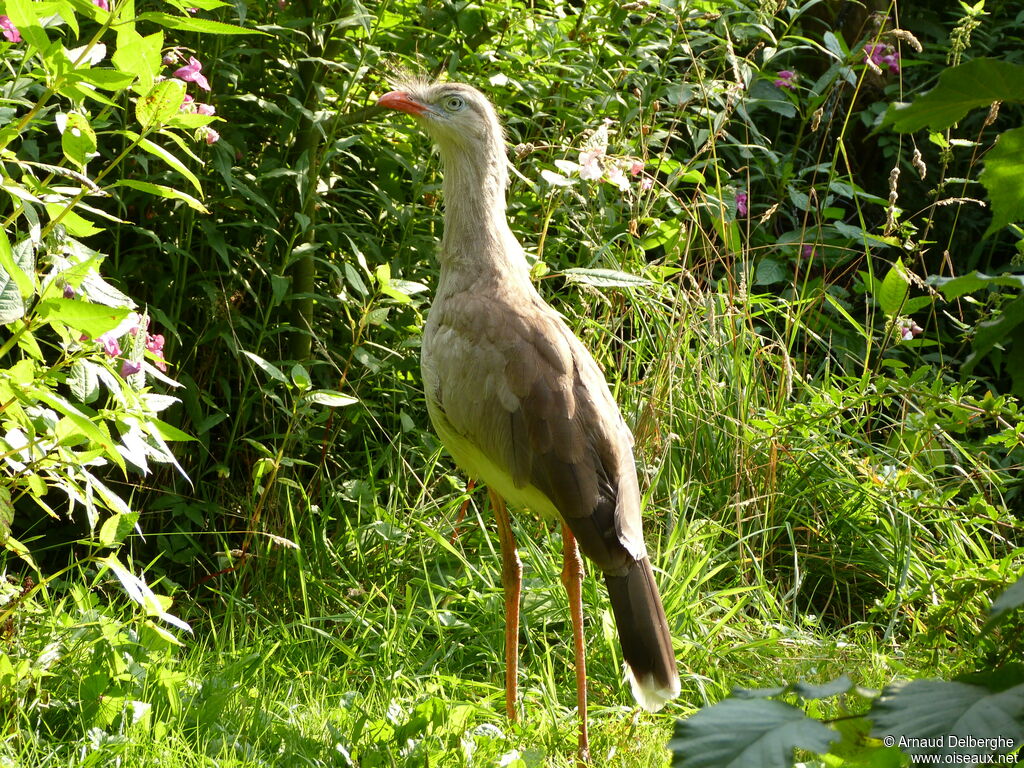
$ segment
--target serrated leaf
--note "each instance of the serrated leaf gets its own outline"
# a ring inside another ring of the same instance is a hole
[[[137,140],[139,146],[145,151],[160,159],[172,168],[180,173],[190,182],[200,195],[202,195],[202,189],[198,178],[180,159],[163,147],[146,138],[142,138],[134,132],[126,130],[122,132],[131,140]]]
[[[110,59],[119,71],[138,79],[136,86],[138,91],[144,93],[149,91],[162,68],[163,31],[143,37],[133,30],[118,31],[117,42],[117,49]]]
[[[927,127],[935,132],[949,127],[961,119],[972,109],[989,106],[996,101],[1024,101],[1024,66],[989,58],[979,58],[942,71],[937,86],[910,105],[893,105],[889,107],[882,124],[902,133],[915,131]]]
[[[151,21],[166,28],[177,29],[196,32],[233,35],[255,34],[264,35],[268,33],[253,29],[249,29],[226,23],[192,17],[176,16],[160,12],[147,12],[136,15],[136,21]]]
[[[1021,578],[1005,590],[993,603],[990,610],[990,616],[980,633],[985,634],[994,626],[999,623],[1005,614],[1024,605],[1024,578]]]
[[[186,85],[183,81],[171,78],[155,84],[145,96],[139,97],[136,104],[136,119],[143,128],[148,130],[161,125],[179,112],[185,96]]]
[[[969,274],[953,277],[928,276],[926,282],[939,290],[947,300],[952,300],[987,287],[994,286],[1014,287],[1024,289],[1024,275],[1005,274],[1001,275],[989,275],[976,271]]]
[[[129,311],[127,307],[112,307],[88,302],[77,299],[53,298],[40,302],[36,308],[36,312],[41,319],[47,322],[59,322],[81,332],[94,339],[113,329],[128,315]]]
[[[14,510],[9,489],[5,486],[0,486],[0,543],[5,542],[10,535],[14,516]]]
[[[598,287],[622,287],[627,288],[644,287],[652,285],[651,281],[643,277],[622,271],[609,269],[569,268],[561,273],[571,282],[576,282]]]
[[[834,680],[821,684],[815,684],[799,682],[791,686],[791,690],[803,699],[818,699],[827,698],[848,692],[855,687],[848,675],[844,674]]]
[[[872,706],[869,716],[874,723],[873,734],[876,738],[892,737],[904,753],[912,755],[939,755],[946,764],[965,764],[964,755],[981,756],[996,753],[987,745],[1009,740],[1014,745],[998,752],[1009,752],[1024,742],[1024,684],[996,693],[985,687],[958,682],[931,680],[915,680],[888,686]],[[972,738],[974,746],[955,746],[953,736],[962,739]]]
[[[329,390],[319,390],[310,393],[306,398],[312,402],[329,407],[341,407],[353,404],[358,402],[357,398]]]
[[[1024,155],[1024,128],[1015,128],[1004,132],[997,139],[994,147],[987,152],[984,157],[985,166],[978,179],[986,187],[991,205],[993,218],[985,234],[989,236],[1009,224],[1024,221],[1024,186],[1021,182],[1021,159]]]
[[[910,284],[906,271],[901,259],[898,259],[886,275],[879,288],[877,298],[879,305],[885,314],[889,316],[895,316],[902,312],[909,294]]]
[[[67,381],[71,393],[78,402],[89,404],[98,398],[100,390],[98,377],[94,368],[95,364],[87,360],[76,360],[72,365]]]
[[[673,752],[673,768],[791,768],[794,749],[798,748],[821,754],[827,752],[831,742],[839,738],[838,734],[819,722],[808,718],[799,708],[769,699],[725,699],[717,704],[703,709],[685,720],[678,721],[668,748]]]
[[[135,526],[139,516],[139,512],[128,512],[130,513],[116,514],[111,516],[101,525],[98,538],[101,545],[109,547],[122,542],[131,533]]]
[[[10,19],[20,32],[23,39],[41,51],[46,51],[50,45],[50,40],[40,23],[33,7],[37,5],[29,0],[5,0],[5,13]]]
[[[97,145],[96,136],[87,118],[80,113],[72,112],[67,115],[61,139],[62,149],[65,157],[80,168],[84,168],[88,161],[90,155],[96,151]]]
[[[0,229],[0,281],[6,282],[13,282],[17,292],[22,298],[28,298],[35,293],[35,285],[31,275],[34,271],[35,251],[31,242],[26,239],[12,248],[6,232]],[[7,320],[1,322],[11,322]]]
[[[203,214],[209,214],[209,210],[196,198],[172,187],[153,183],[127,179],[123,179],[114,183],[110,187],[126,187],[164,198],[183,201],[191,208]]]

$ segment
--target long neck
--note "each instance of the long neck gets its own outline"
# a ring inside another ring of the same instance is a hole
[[[440,142],[439,148],[444,169],[443,188],[445,209],[444,230],[439,257],[443,271],[449,269],[505,273],[518,272],[526,266],[519,246],[508,227],[505,210],[505,191],[508,176],[504,146],[500,135],[467,146]]]

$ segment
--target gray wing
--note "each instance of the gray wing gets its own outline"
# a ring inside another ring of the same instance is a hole
[[[556,313],[537,296],[519,297],[526,310],[501,301],[463,294],[447,302],[436,322],[435,362],[440,383],[437,402],[449,426],[510,475],[516,488],[532,487],[544,495],[569,526],[582,549],[605,573],[618,574],[646,554],[642,533],[639,493],[632,453],[632,439],[596,362]],[[457,349],[471,340],[477,367],[445,372],[446,351],[466,361]]]

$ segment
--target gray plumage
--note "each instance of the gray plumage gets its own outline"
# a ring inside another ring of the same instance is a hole
[[[507,170],[503,132],[492,105],[478,90],[463,84],[413,82],[381,98],[379,104],[413,114],[438,146],[444,170],[445,228],[439,252],[440,279],[423,335],[422,370],[429,415],[436,430],[457,464],[513,504],[565,521],[584,553],[604,574],[634,695],[644,708],[656,710],[680,691],[668,626],[643,539],[640,498],[632,450],[632,439],[596,362],[554,309],[547,305],[533,286],[522,249],[508,226],[505,213]]]

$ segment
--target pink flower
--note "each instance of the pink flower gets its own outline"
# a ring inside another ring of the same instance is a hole
[[[644,169],[644,163],[639,160],[635,160],[631,165],[629,170],[631,175],[635,177],[639,175]]]
[[[178,55],[176,51],[172,49],[167,52],[162,58],[162,62],[165,66],[169,66],[173,65],[177,63],[179,59]]]
[[[209,116],[215,114],[215,109],[213,105],[202,103],[196,102],[196,111],[201,115],[205,115]]]
[[[203,137],[207,144],[211,145],[217,142],[220,138],[220,134],[215,130],[209,126],[205,126],[206,130],[203,134]]]
[[[890,73],[895,74],[899,73],[900,69],[900,60],[898,52],[891,46],[886,44],[878,43],[865,46],[865,61],[869,60],[880,67],[884,65],[888,67]]]
[[[736,195],[736,207],[737,215],[742,216],[746,216],[748,212],[748,194],[745,192],[738,192]]]
[[[902,339],[905,341],[911,340],[923,332],[923,328],[919,326],[916,322],[911,319],[907,319],[902,323],[900,330]]]
[[[654,180],[649,177],[645,177],[641,180],[640,185],[641,189],[645,191],[650,190],[653,186]]]
[[[93,0],[93,4],[98,7],[105,11],[109,11],[110,9],[108,0]]]
[[[592,149],[580,153],[579,164],[581,167],[579,173],[581,178],[587,180],[595,180],[600,179],[603,175],[604,171],[600,160],[604,153],[599,149]]]
[[[121,377],[126,379],[130,376],[138,373],[142,370],[142,366],[141,362],[125,360],[122,365],[120,371]]]
[[[203,90],[210,91],[211,89],[208,81],[202,73],[202,64],[194,57],[190,57],[188,64],[178,69],[173,73],[173,77],[186,82],[192,82],[199,86]]]
[[[795,84],[796,72],[789,70],[782,70],[777,73],[777,79],[773,80],[776,87],[792,90],[795,88]]]
[[[146,348],[151,352],[157,355],[162,354],[165,341],[164,337],[160,334],[154,335],[147,335],[146,344]]]
[[[196,103],[194,98],[190,95],[186,94],[179,109],[180,112],[188,113],[192,113],[196,112]]]
[[[814,246],[809,244],[805,244],[802,249],[802,255],[807,258],[814,256],[815,252]]]
[[[0,15],[0,30],[2,30],[3,36],[10,42],[14,43],[21,42],[22,39],[19,31],[7,15]]]
[[[608,182],[618,187],[624,193],[630,189],[630,182],[619,166],[613,164],[607,171],[605,176]]]
[[[117,339],[108,333],[105,333],[99,337],[98,341],[99,341],[108,357],[113,358],[120,356],[122,352],[119,346]]]
[[[75,289],[69,284],[65,284],[63,288],[63,298],[68,299],[72,299],[75,297],[76,293]]]

